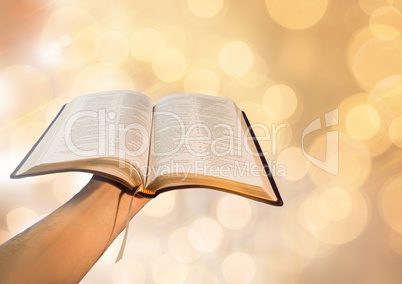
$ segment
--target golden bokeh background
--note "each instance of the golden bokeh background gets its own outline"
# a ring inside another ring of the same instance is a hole
[[[346,1],[324,0],[255,0],[251,1],[215,0],[134,1],[130,0],[101,1],[89,0],[2,0],[0,7],[0,244],[26,228],[71,198],[89,179],[88,174],[68,173],[10,181],[9,176],[53,118],[63,104],[80,94],[111,89],[130,89],[148,94],[155,102],[164,95],[181,92],[197,92],[233,98],[248,115],[265,151],[285,203],[283,207],[277,208],[243,198],[214,191],[194,190],[165,193],[154,200],[133,220],[123,261],[114,264],[121,241],[120,235],[81,283],[257,283],[400,283],[402,276],[402,78],[402,2],[397,0],[356,0]]]

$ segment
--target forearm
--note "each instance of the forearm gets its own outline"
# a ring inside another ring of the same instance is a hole
[[[26,231],[9,241],[0,247],[0,283],[77,283],[85,275],[115,238],[125,227],[129,204],[131,197],[112,184],[92,178],[89,184],[68,202],[50,215],[36,224]],[[148,199],[134,198],[131,214],[131,218],[147,203]]]

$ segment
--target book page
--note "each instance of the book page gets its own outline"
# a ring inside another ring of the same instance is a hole
[[[152,114],[153,102],[146,96],[138,93],[127,91],[110,91],[80,96],[67,105],[54,127],[45,141],[44,145],[40,145],[43,154],[37,159],[36,163],[52,163],[95,158],[113,158],[118,161],[118,167],[125,167],[127,162],[139,165],[146,165],[148,161],[150,132],[152,121]],[[145,168],[142,176],[145,176]]]
[[[261,170],[261,165],[256,165],[257,161],[247,142],[241,121],[242,115],[231,99],[194,94],[179,94],[165,97],[158,101],[154,109],[154,134],[152,138],[149,173],[147,183],[151,183],[158,176],[178,173],[185,178],[187,174],[203,175],[217,177],[249,184],[262,187],[261,172],[256,169]]]

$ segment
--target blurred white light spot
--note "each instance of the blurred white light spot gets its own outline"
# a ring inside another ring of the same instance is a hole
[[[127,58],[130,52],[130,46],[128,41],[125,36],[121,33],[116,31],[111,31],[104,33],[100,36],[99,43],[99,47],[97,51],[97,57],[99,61],[106,65],[113,66],[119,65],[124,62]]]
[[[72,43],[72,37],[69,35],[65,35],[61,36],[59,43],[60,42],[63,46],[66,46]]]
[[[318,200],[320,212],[324,212],[323,217],[330,221],[328,225],[318,231],[311,232],[316,238],[325,243],[332,245],[338,245],[349,242],[359,237],[364,230],[368,221],[368,209],[367,202],[362,194],[357,190],[347,186],[343,186],[342,189],[336,187],[325,189],[329,192],[325,194],[321,192]],[[335,200],[334,198],[340,198]]]
[[[345,126],[348,133],[354,138],[360,140],[367,140],[371,138],[377,134],[380,128],[381,123],[381,119],[379,114],[377,110],[373,107],[367,104],[362,104],[354,107],[348,112],[345,118]]]
[[[223,4],[223,0],[188,0],[188,5],[191,12],[198,17],[203,18],[208,18],[212,17],[216,15],[221,11]]]
[[[219,248],[223,240],[223,231],[219,223],[213,219],[205,217],[200,217],[202,218],[197,219],[190,224],[189,229],[189,241],[192,246],[197,250],[201,252],[210,252],[214,251]]]
[[[347,191],[341,188],[334,187],[326,190],[321,194],[319,198],[319,202],[320,212],[328,219],[332,221],[340,221],[346,218],[350,213],[352,209],[353,204],[351,199]]]
[[[370,16],[369,24],[370,30],[378,39],[383,40],[392,40],[400,36],[402,27],[402,17],[401,12],[397,9],[391,6],[384,6],[375,10]]]
[[[39,218],[37,214],[31,209],[24,207],[20,207],[13,209],[6,216],[8,228],[12,235],[15,235],[23,231],[38,221],[39,221]]]
[[[286,28],[291,29],[304,29],[312,26],[316,24],[324,15],[328,5],[328,0],[311,0],[307,1],[291,0],[265,0],[267,9],[272,18],[279,24]]]
[[[226,43],[221,49],[219,53],[219,62],[220,66],[224,73],[229,76],[236,77],[240,77],[246,75],[251,69],[253,65],[254,59],[254,55],[252,50],[247,43],[238,40],[234,40]]]
[[[277,160],[277,165],[283,165],[286,170],[286,174],[285,178],[288,180],[293,181],[299,180],[306,176],[310,168],[310,163],[304,155],[301,149],[297,147],[289,147],[282,150],[278,155]]]
[[[236,252],[227,256],[223,262],[222,267],[222,272],[226,280],[230,283],[237,284],[251,283],[251,282],[255,276],[256,268],[255,262],[250,255],[242,252]]]
[[[174,191],[170,191],[156,197],[152,202],[147,203],[147,204],[141,211],[141,212],[153,217],[161,217],[165,216],[170,213],[173,209],[175,204],[176,198],[176,194]]]
[[[199,258],[200,254],[199,251],[195,250],[191,245],[189,241],[189,228],[179,228],[172,233],[169,238],[168,243],[168,247],[170,252],[177,258],[182,261],[186,262],[190,262],[194,261]]]
[[[152,63],[152,68],[154,73],[156,77],[165,82],[172,82],[177,80],[183,77],[187,69],[187,62],[186,58],[181,51],[175,48],[169,48],[169,47],[162,50],[156,55],[155,59]]]
[[[224,195],[219,201],[217,205],[216,211],[218,219],[224,227],[233,230],[237,230],[242,229],[247,226],[250,222],[252,218],[252,209],[250,205],[249,201],[241,197],[233,195]]]
[[[132,37],[130,42],[131,48],[131,53],[137,60],[147,62],[152,62],[165,47],[165,42],[163,36],[156,30],[152,28],[144,28],[135,32]]]
[[[275,119],[286,119],[293,115],[296,109],[298,104],[298,100],[293,89],[286,85],[282,84],[278,84],[271,87],[265,92],[263,99],[263,103],[264,109],[269,116]]]
[[[41,46],[41,52],[42,56],[48,63],[60,68],[75,68],[80,67],[89,62],[95,55],[98,44],[98,38],[100,34],[97,23],[93,16],[84,10],[79,8],[71,7],[63,7],[54,11],[47,20],[42,31]]]
[[[62,44],[56,41],[51,41],[53,42],[49,42],[46,49],[44,51],[45,53],[53,55],[57,55],[61,54],[62,50]]]
[[[316,198],[309,198],[303,202],[299,208],[298,213],[298,219],[301,225],[308,231],[313,232],[319,231],[323,229],[329,225],[330,213],[328,209],[322,205],[320,206],[319,200]]]

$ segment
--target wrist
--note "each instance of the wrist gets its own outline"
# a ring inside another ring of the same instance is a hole
[[[124,229],[128,215],[128,211],[130,208],[130,219],[140,211],[150,199],[139,197],[133,197],[129,189],[123,187],[115,182],[99,176],[94,176],[79,194],[82,194],[81,198],[87,199],[99,209],[94,211],[99,213],[104,223],[114,227],[119,232]],[[129,206],[132,199],[132,207]]]

